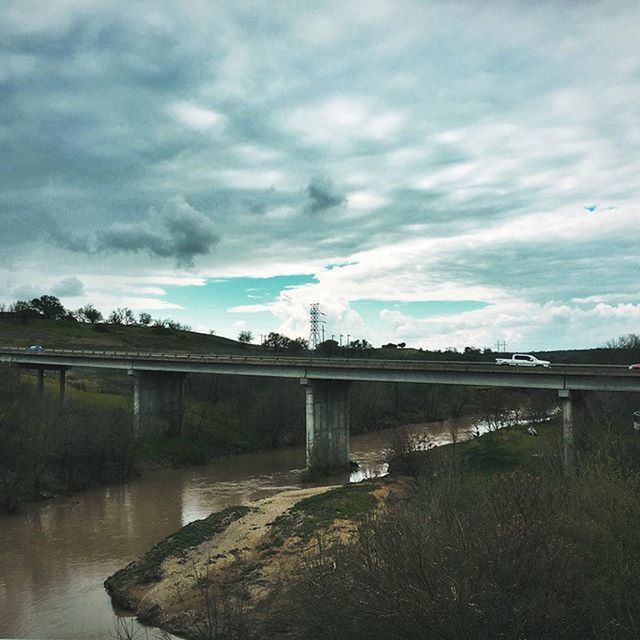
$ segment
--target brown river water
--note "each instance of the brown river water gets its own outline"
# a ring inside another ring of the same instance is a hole
[[[163,538],[190,522],[230,505],[244,504],[300,485],[305,459],[303,447],[233,456],[215,460],[201,467],[157,471],[123,484],[100,488],[71,496],[26,505],[18,515],[0,515],[0,638],[106,639],[114,637],[115,614],[102,584],[107,577],[141,555]],[[385,454],[393,439],[393,430],[386,430],[351,437],[351,457],[360,463],[360,469],[348,476],[329,479],[331,484],[384,475],[386,471]],[[433,444],[449,443],[452,424],[459,428],[461,437],[470,426],[468,421],[408,425],[399,430],[428,437]]]

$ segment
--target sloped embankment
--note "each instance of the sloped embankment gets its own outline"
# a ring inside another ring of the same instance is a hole
[[[317,487],[287,491],[244,507],[232,507],[190,524],[161,542],[141,558],[116,573],[104,583],[115,605],[135,612],[141,621],[189,637],[197,637],[205,630],[258,626],[262,606],[275,601],[284,577],[302,555],[322,538],[326,540],[348,536],[360,518],[377,507],[387,494],[391,482],[369,482],[341,487]]]

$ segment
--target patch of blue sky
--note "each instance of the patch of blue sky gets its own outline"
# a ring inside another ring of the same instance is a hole
[[[246,277],[239,277],[224,279],[213,279],[201,286],[173,287],[165,287],[167,294],[167,300],[190,309],[204,309],[227,310],[236,306],[265,303],[275,301],[282,290],[314,282],[314,275],[300,274],[266,278]]]
[[[266,278],[246,277],[239,277],[224,279],[212,279],[202,286],[165,286],[166,295],[165,299],[169,302],[180,305],[182,309],[172,310],[165,315],[179,321],[187,323],[200,330],[214,329],[217,334],[234,338],[238,331],[238,322],[244,321],[247,329],[251,329],[255,336],[275,329],[274,316],[268,311],[262,311],[238,313],[230,311],[233,307],[263,304],[275,301],[283,290],[315,282],[314,276],[310,274],[299,274]]]

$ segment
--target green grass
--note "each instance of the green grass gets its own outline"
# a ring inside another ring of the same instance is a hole
[[[103,409],[125,409],[129,407],[130,399],[121,395],[81,389],[76,388],[67,383],[65,390],[66,397],[72,400],[80,403],[94,406]],[[59,383],[57,375],[54,377],[45,377],[44,391],[47,397],[57,398],[59,391]],[[37,377],[24,372],[21,379],[28,384],[35,386],[37,383]]]
[[[158,543],[141,558],[115,573],[106,581],[105,585],[110,593],[118,592],[120,589],[159,581],[162,577],[162,563],[169,557],[183,557],[187,550],[196,546],[222,532],[227,529],[230,524],[250,512],[251,508],[245,506],[227,507],[219,512],[214,513],[204,519],[192,522],[173,534]]]
[[[525,426],[510,427],[499,430],[455,446],[461,446],[467,467],[470,471],[486,473],[536,467],[552,457],[561,454],[562,450],[561,430],[558,422],[551,422],[536,426],[538,437],[528,434]]]
[[[376,507],[378,500],[371,494],[381,486],[377,483],[364,482],[341,487],[301,500],[292,507],[289,512],[278,517],[273,524],[272,546],[281,546],[286,538],[297,536],[306,540],[316,532],[329,526],[337,520],[343,519],[357,521]]]
[[[393,460],[391,464],[391,472],[415,475],[422,473],[433,474],[440,473],[443,468],[450,468],[453,464],[466,473],[490,476],[496,473],[518,470],[541,471],[551,465],[557,464],[562,455],[562,432],[558,418],[542,424],[535,424],[539,436],[533,436],[527,433],[525,425],[504,428],[467,441],[423,451],[412,451],[408,456]]]
[[[262,348],[255,345],[244,345],[228,338],[193,332],[154,327],[124,326],[101,324],[94,325],[64,320],[29,320],[25,325],[13,320],[0,320],[0,346],[11,346],[26,347],[36,344],[51,348],[85,349],[90,350],[128,350],[146,352],[152,351],[157,352],[187,351],[197,353],[245,353]]]

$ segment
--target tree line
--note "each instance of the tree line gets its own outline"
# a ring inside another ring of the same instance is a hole
[[[154,318],[147,312],[142,312],[137,315],[129,307],[118,307],[105,316],[92,304],[88,304],[75,310],[66,309],[57,296],[49,295],[43,295],[28,301],[20,299],[8,306],[8,312],[14,314],[15,318],[25,323],[30,319],[65,320],[92,324],[105,323],[114,325],[133,326],[152,326],[179,330],[190,331],[190,326],[168,318]],[[0,311],[4,311],[4,306],[1,306]]]

